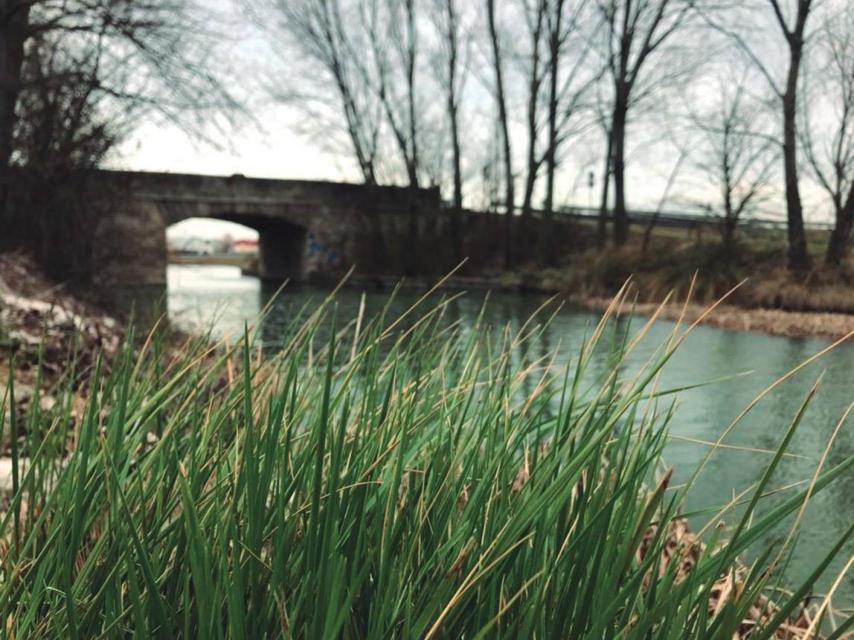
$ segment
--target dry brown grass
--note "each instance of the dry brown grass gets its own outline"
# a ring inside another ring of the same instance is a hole
[[[658,562],[658,578],[664,578],[675,560],[678,564],[675,581],[678,585],[689,576],[705,545],[689,528],[686,519],[677,519],[669,523],[665,544]],[[708,606],[710,617],[718,616],[728,603],[738,604],[745,596],[747,567],[739,562],[736,571],[719,577],[711,589]],[[772,640],[816,640],[820,637],[812,626],[818,614],[819,604],[805,605],[774,630]],[[733,640],[748,640],[755,629],[768,624],[780,611],[777,605],[765,595],[761,595],[749,605],[747,616],[743,619]],[[642,560],[650,546],[649,541],[654,538],[655,527],[651,527],[640,547],[638,561]],[[646,577],[647,583],[652,581],[652,575]]]
[[[566,292],[574,300],[594,309],[604,309],[611,298],[628,279],[632,281],[632,292],[640,313],[648,313],[670,292],[675,300],[684,300],[696,275],[691,298],[698,306],[689,308],[689,317],[698,318],[704,307],[741,283],[737,291],[706,322],[710,324],[740,330],[754,330],[779,335],[813,335],[836,337],[847,334],[854,326],[854,260],[850,259],[840,270],[830,269],[820,263],[821,256],[816,256],[816,265],[810,273],[792,274],[786,267],[785,253],[779,247],[747,242],[729,250],[715,241],[698,244],[694,239],[656,236],[647,251],[643,251],[637,235],[623,249],[591,250],[569,257],[561,267],[547,270],[532,270],[521,277],[521,286]],[[665,313],[665,317],[677,317],[682,305],[674,303]]]
[[[772,335],[795,337],[816,336],[834,339],[843,337],[854,330],[854,315],[834,313],[787,311],[779,309],[745,308],[730,304],[720,306],[703,319],[703,324],[737,331],[754,331]],[[665,319],[676,320],[681,316],[684,308],[684,321],[691,322],[697,320],[709,306],[702,303],[691,303],[686,306],[682,303],[673,302],[665,306],[658,317]],[[571,300],[591,310],[600,311],[605,309],[611,299],[592,297],[588,298],[573,296]],[[655,303],[637,303],[633,308],[634,313],[646,316],[652,315],[660,306]]]

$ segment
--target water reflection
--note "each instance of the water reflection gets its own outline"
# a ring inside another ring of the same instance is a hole
[[[750,371],[749,375],[680,393],[671,432],[687,439],[713,441],[762,389],[828,344],[821,339],[788,339],[698,326],[664,370],[659,388],[674,388]],[[790,449],[800,457],[785,458],[771,486],[778,487],[809,479],[836,423],[854,397],[854,378],[850,374],[854,359],[854,347],[842,346],[779,387],[751,411],[727,439],[728,444],[749,449],[774,449],[815,381],[825,371],[822,386]],[[273,291],[227,267],[171,267],[169,273],[168,313],[172,322],[185,329],[211,328],[215,336],[241,336],[244,322],[253,322]],[[815,499],[807,511],[797,551],[788,570],[797,577],[806,575],[851,523],[854,512],[854,478],[851,473]],[[753,451],[726,449],[714,453],[688,503],[689,510],[727,503],[733,495],[758,481],[770,456]],[[595,315],[567,307],[559,312],[546,330],[533,336],[530,348],[517,354],[517,365],[526,366],[557,349],[557,365],[568,364],[599,319]],[[260,334],[266,344],[280,343],[290,322],[304,309],[316,306],[329,294],[327,290],[307,286],[287,287],[275,301]],[[515,332],[544,301],[544,297],[490,293],[485,319],[493,328],[508,325]],[[675,468],[675,483],[686,479],[707,453],[709,447],[685,440],[672,439],[665,452],[666,462]],[[450,301],[446,314],[450,321],[460,319],[466,328],[481,310],[486,294],[477,292]],[[655,323],[631,360],[636,365],[646,360],[670,333],[674,324],[663,321]],[[352,318],[357,313],[364,293],[356,288],[347,288],[336,297],[340,318]],[[827,463],[833,465],[854,451],[853,427],[843,428]],[[367,317],[379,312],[388,301],[388,291],[364,291]],[[390,317],[403,312],[422,292],[402,291],[390,306]],[[837,605],[854,605],[854,577],[846,577]],[[850,544],[822,583],[822,589],[830,583],[854,548]],[[608,367],[607,353],[597,353],[591,366],[601,371]]]
[[[187,331],[210,330],[216,338],[238,337],[243,335],[245,323],[255,324],[261,312],[262,286],[258,278],[242,275],[239,267],[200,265],[169,265],[167,275],[168,288],[167,303],[168,317],[174,326]]]

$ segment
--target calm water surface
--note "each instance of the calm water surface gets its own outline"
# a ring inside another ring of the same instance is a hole
[[[674,437],[666,449],[666,463],[674,467],[676,483],[687,478],[708,451],[706,446],[678,438],[714,441],[736,415],[767,385],[829,344],[823,339],[790,339],[700,326],[691,334],[664,371],[660,388],[680,387],[746,372],[750,374],[681,393],[671,431]],[[824,372],[823,382],[789,451],[803,457],[785,458],[772,486],[778,487],[809,479],[836,423],[854,397],[854,345],[845,345],[826,355],[767,396],[726,440],[729,445],[753,449],[775,449],[814,381]],[[273,292],[254,278],[241,276],[237,268],[170,265],[169,269],[168,316],[178,326],[186,329],[211,328],[215,335],[240,337],[245,322],[253,323]],[[849,474],[814,498],[807,512],[796,552],[788,571],[792,577],[804,576],[850,525],[854,516],[854,474]],[[688,503],[689,510],[724,504],[736,493],[759,480],[770,455],[728,448],[714,453]],[[562,308],[534,346],[534,353],[558,352],[558,362],[566,362],[575,356],[581,340],[599,318],[595,314],[575,309]],[[274,343],[280,338],[283,326],[301,309],[321,302],[329,290],[300,285],[286,288],[274,302],[269,320],[263,326],[262,339]],[[495,293],[489,295],[486,318],[494,325],[519,327],[545,300],[541,296]],[[452,302],[448,314],[465,322],[480,312],[486,293],[476,291]],[[832,466],[854,451],[854,416],[839,434],[827,463]],[[640,362],[667,338],[674,324],[659,321],[633,357]],[[356,315],[363,291],[355,287],[342,290],[337,297],[340,318]],[[854,575],[846,576],[835,600],[835,606],[854,606]],[[365,291],[367,314],[387,303],[388,291]],[[825,589],[854,551],[853,543],[843,553],[820,586]],[[405,310],[423,292],[411,291],[401,293],[392,311]]]

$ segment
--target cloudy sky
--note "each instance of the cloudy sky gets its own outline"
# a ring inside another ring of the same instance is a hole
[[[356,181],[360,178],[348,156],[331,152],[317,139],[303,133],[313,128],[306,114],[294,107],[272,102],[266,89],[272,81],[286,83],[299,81],[300,67],[283,64],[259,32],[233,10],[232,0],[204,0],[232,22],[230,31],[238,34],[226,42],[226,55],[234,63],[233,87],[244,99],[254,117],[225,137],[211,133],[216,145],[199,142],[169,123],[153,122],[142,125],[122,147],[111,162],[112,166],[125,169],[224,175],[241,174],[254,177]],[[660,102],[647,105],[646,114],[631,127],[627,189],[630,208],[654,208],[658,206],[678,156],[670,135],[662,132],[670,111],[679,108],[677,92],[659,97]],[[572,142],[558,179],[557,200],[559,204],[586,206],[598,197],[587,188],[586,177],[592,170],[598,181],[601,173],[599,132],[593,133]],[[489,127],[479,124],[490,107],[484,84],[489,75],[483,55],[472,55],[466,89],[474,106],[464,125],[469,152],[475,154],[495,141]],[[686,162],[682,166],[675,186],[669,193],[668,209],[683,209],[718,198],[715,189]],[[804,194],[809,218],[822,219],[827,215],[820,205],[820,195],[809,181],[804,182]],[[176,231],[220,235],[225,227],[192,222]],[[518,104],[514,115],[519,128],[523,119],[522,104]],[[692,44],[691,51],[699,51],[709,44],[701,42]],[[773,31],[765,47],[776,47]],[[523,151],[520,137],[516,151]],[[472,167],[469,175],[479,175]],[[469,190],[479,188],[470,182]]]

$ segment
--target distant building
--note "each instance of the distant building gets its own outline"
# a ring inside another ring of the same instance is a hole
[[[241,238],[233,241],[232,248],[235,253],[242,254],[257,255],[258,251],[258,239]]]

